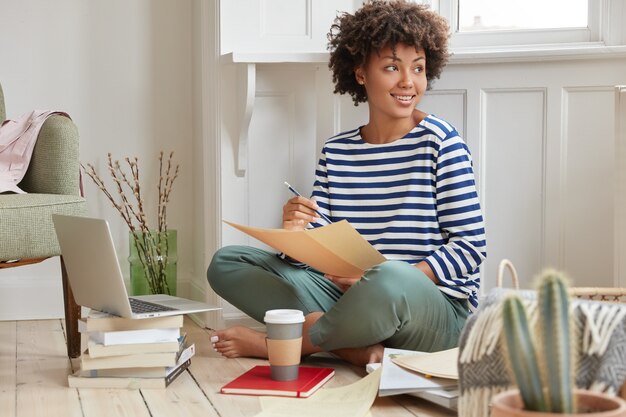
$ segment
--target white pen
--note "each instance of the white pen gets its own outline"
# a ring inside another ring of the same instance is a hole
[[[297,196],[301,196],[301,194],[296,190],[287,182],[285,180],[284,184],[291,192]],[[317,214],[327,222],[332,225],[332,221],[325,215],[319,211],[317,210],[315,210]]]

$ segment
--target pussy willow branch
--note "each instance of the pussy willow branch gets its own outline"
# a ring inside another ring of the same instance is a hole
[[[171,173],[173,154],[173,152],[170,152],[167,162],[167,166],[164,174],[163,169],[163,152],[161,152],[159,156],[159,171],[158,194],[158,208],[157,212],[158,218],[158,232],[167,231],[166,214],[167,203],[169,202],[169,195],[172,189],[173,182],[177,177],[179,172],[179,168],[178,164],[173,175]],[[166,181],[163,181],[164,177]]]
[[[151,292],[155,294],[160,293],[170,294],[166,273],[168,262],[167,236],[163,233],[147,232],[149,233],[132,233],[134,244],[137,249],[137,254],[143,270]],[[165,239],[166,245],[165,251],[160,251],[163,244],[163,239]],[[160,256],[162,252],[166,256]]]
[[[85,172],[94,182],[98,188],[102,191],[122,217],[132,231],[138,230],[145,231],[149,230],[148,223],[141,191],[138,158],[131,159],[127,157],[125,159],[131,174],[130,178],[117,160],[113,161],[110,152],[107,156],[107,168],[115,186],[115,190],[119,198],[115,198],[92,164],[87,164],[87,168],[82,166]],[[172,162],[174,152],[170,152],[167,162],[167,167],[163,174],[163,151],[159,156],[160,171],[159,175],[157,215],[157,230],[165,231],[167,226],[166,219],[166,208],[174,181],[178,177],[179,167],[177,164],[173,176],[171,172]],[[130,201],[125,190],[127,187],[134,200]]]
[[[158,199],[157,218],[158,226],[157,228],[159,232],[163,231],[163,226],[161,221],[162,213],[162,194],[161,189],[162,191],[163,177],[163,151],[161,151],[158,158],[159,162],[159,179],[157,188],[158,192]]]
[[[139,215],[132,204],[129,201],[124,190],[124,186],[125,184],[132,189],[132,187],[129,183],[124,172],[121,168],[119,161],[113,161],[109,152],[108,157],[108,168],[110,175],[116,186],[118,194],[122,200],[124,209],[132,223],[132,217],[140,221]],[[139,221],[140,230],[144,230],[143,223]],[[130,230],[135,230],[135,226],[133,225]]]
[[[169,288],[165,278],[165,273],[168,263],[169,243],[166,236],[167,226],[166,215],[173,184],[179,173],[179,164],[175,168],[172,175],[172,168],[173,152],[170,152],[164,169],[163,152],[159,153],[159,171],[157,213],[157,229],[154,233],[149,229],[140,182],[140,173],[137,157],[125,159],[130,175],[123,169],[118,160],[113,160],[110,152],[107,156],[107,169],[114,184],[116,198],[98,174],[92,164],[87,164],[87,168],[81,164],[84,171],[109,200],[113,206],[120,214],[132,233],[139,260],[145,272],[152,293],[169,293]],[[132,194],[132,198],[127,197]]]
[[[143,232],[147,232],[149,230],[143,204],[143,199],[141,196],[141,190],[139,178],[138,160],[135,156],[134,161],[127,157],[125,159],[128,165],[132,175],[132,184],[127,175],[122,170],[118,162],[116,161],[118,171],[121,173],[124,181],[127,186],[131,191],[137,205],[137,210],[133,212],[140,226],[140,230]]]

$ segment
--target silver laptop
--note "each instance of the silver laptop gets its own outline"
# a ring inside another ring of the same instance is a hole
[[[77,304],[83,306],[128,318],[145,318],[217,310],[218,307],[195,301],[167,295],[128,296],[107,220],[101,219],[53,214],[52,218],[65,264],[72,291]]]

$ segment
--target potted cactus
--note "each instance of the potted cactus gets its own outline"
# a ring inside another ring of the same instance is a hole
[[[545,271],[540,280],[537,305],[538,319],[536,328],[532,330],[524,307],[519,297],[513,295],[504,300],[502,307],[503,330],[502,339],[508,361],[518,389],[506,391],[495,396],[492,401],[492,417],[529,417],[575,415],[583,414],[587,416],[618,417],[626,417],[626,402],[620,398],[584,390],[574,390],[574,384],[576,353],[569,312],[569,294],[566,281],[562,275],[555,271]]]

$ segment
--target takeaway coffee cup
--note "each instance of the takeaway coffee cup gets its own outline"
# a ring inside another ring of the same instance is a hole
[[[271,372],[271,379],[279,381],[289,381],[297,379],[301,355],[302,337],[302,328],[304,320],[303,312],[299,310],[283,309],[270,310],[265,313],[264,321],[266,325],[267,335],[266,339]]]

